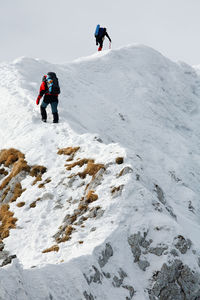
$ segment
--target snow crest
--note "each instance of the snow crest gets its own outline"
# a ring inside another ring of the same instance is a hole
[[[13,212],[16,219],[16,228],[10,229],[9,236],[2,238],[2,249],[0,255],[0,264],[14,254],[11,264],[0,267],[0,299],[38,299],[108,299],[134,299],[138,300],[177,299],[196,299],[200,293],[200,243],[199,239],[200,221],[200,206],[199,197],[200,166],[199,127],[200,79],[194,68],[183,63],[174,63],[153,49],[143,46],[129,46],[121,49],[102,52],[89,57],[80,59],[68,64],[54,65],[38,59],[26,58],[17,59],[12,64],[0,64],[0,103],[1,107],[0,134],[0,149],[17,148],[25,157],[28,167],[19,171],[15,178],[13,171],[18,158],[11,163],[1,160],[0,154],[0,194],[2,205],[9,204],[9,211]],[[60,124],[52,124],[52,115],[49,107],[47,124],[41,123],[39,108],[35,103],[42,76],[50,71],[55,71],[60,81],[61,91],[59,103]],[[17,185],[21,185],[20,193],[15,201],[11,201]],[[33,174],[36,166],[45,167],[45,172]],[[12,180],[4,181],[12,173]],[[5,224],[2,218],[0,229]]]

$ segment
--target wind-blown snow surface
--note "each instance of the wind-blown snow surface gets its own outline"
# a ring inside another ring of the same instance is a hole
[[[131,46],[117,50],[107,51],[63,65],[54,65],[37,59],[21,58],[10,64],[0,64],[0,105],[1,109],[0,130],[0,149],[15,148],[24,153],[29,164],[39,164],[48,167],[43,179],[50,177],[51,181],[42,189],[32,185],[33,178],[29,176],[22,181],[22,187],[27,189],[16,202],[24,201],[25,205],[19,208],[14,201],[10,206],[10,210],[14,212],[17,219],[17,228],[10,231],[10,236],[4,240],[6,250],[18,256],[11,264],[0,269],[0,299],[109,299],[129,299],[144,300],[149,299],[148,290],[152,283],[151,279],[155,271],[159,271],[164,263],[170,264],[175,258],[170,251],[176,249],[179,259],[195,271],[199,271],[200,243],[199,237],[200,227],[200,114],[199,110],[200,98],[200,79],[193,68],[183,63],[176,64],[152,49],[144,46]],[[99,200],[90,204],[90,208],[99,205],[104,213],[98,219],[88,218],[82,226],[76,226],[71,239],[64,243],[59,243],[59,252],[41,253],[45,249],[56,243],[53,237],[59,229],[66,215],[73,212],[91,179],[88,175],[84,181],[77,177],[71,186],[68,176],[80,170],[65,171],[66,157],[57,154],[58,149],[70,146],[80,148],[74,159],[90,158],[107,166],[100,183],[95,190]],[[39,107],[35,105],[41,78],[48,71],[56,72],[60,81],[61,91],[59,106],[60,124],[53,124],[50,109],[48,111],[48,124],[41,123],[40,118]],[[175,246],[175,239],[178,235],[191,240],[192,244],[184,255]],[[140,250],[131,248],[130,237],[140,232],[148,246],[137,245]],[[123,192],[113,196],[111,189],[121,187]],[[121,176],[117,176],[124,167],[133,171]],[[121,166],[115,163],[116,157],[124,157],[124,162]],[[36,208],[30,208],[30,204],[40,197],[44,201],[38,201]],[[159,248],[163,249],[159,255],[154,253]],[[136,251],[142,251],[138,259]],[[107,256],[105,264],[101,262]]]

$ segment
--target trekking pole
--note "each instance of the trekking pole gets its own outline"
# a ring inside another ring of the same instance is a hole
[[[109,49],[111,49],[111,42],[109,42]]]

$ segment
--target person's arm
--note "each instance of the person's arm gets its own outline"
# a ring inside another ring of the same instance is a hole
[[[46,91],[46,85],[45,81],[43,81],[40,87],[39,95],[38,96],[36,102],[36,103],[38,106],[41,98],[42,98]]]
[[[106,36],[109,40],[111,43],[111,39],[107,32],[107,30],[105,34]]]

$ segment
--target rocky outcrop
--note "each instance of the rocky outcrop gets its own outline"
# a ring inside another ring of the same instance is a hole
[[[113,256],[113,250],[110,244],[108,243],[106,243],[105,250],[103,250],[101,254],[102,254],[100,258],[99,256],[98,262],[101,268],[105,266],[110,258],[111,257]]]
[[[152,242],[151,238],[150,240],[148,240],[146,239],[147,235],[147,231],[142,234],[141,232],[139,232],[136,234],[131,235],[128,239],[128,242],[131,248],[132,253],[134,258],[134,262],[137,263],[138,263],[139,268],[144,271],[145,271],[148,266],[150,266],[149,262],[145,259],[141,259],[142,251],[147,251],[147,250]]]
[[[152,279],[153,282],[152,287],[149,291],[149,299],[152,300],[200,300],[200,274],[191,270],[188,266],[183,264],[180,260],[175,260],[171,265],[163,264],[161,270],[155,273]]]

